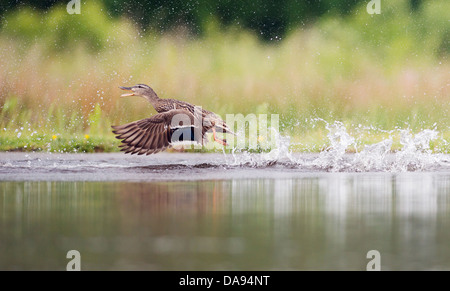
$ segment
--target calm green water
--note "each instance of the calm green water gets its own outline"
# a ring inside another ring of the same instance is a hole
[[[66,270],[66,252],[77,249],[81,254],[81,270],[365,270],[369,260],[365,257],[369,250],[378,250],[381,255],[381,270],[450,270],[450,173],[423,172],[419,173],[325,173],[286,178],[245,179],[245,175],[238,179],[215,180],[131,182],[121,181],[91,182],[69,181],[0,181],[0,270]]]

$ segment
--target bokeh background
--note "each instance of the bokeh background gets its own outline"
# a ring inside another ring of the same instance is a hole
[[[396,147],[402,142],[395,134],[399,129],[413,133],[428,129],[439,130],[439,138],[430,146],[435,152],[449,152],[450,128],[449,110],[450,106],[450,2],[446,0],[411,0],[381,1],[381,14],[369,15],[366,10],[367,0],[328,0],[318,1],[296,0],[272,1],[259,0],[233,1],[227,0],[125,1],[121,0],[81,1],[81,14],[68,14],[66,10],[67,1],[1,1],[0,7],[0,150],[35,150],[72,152],[117,151],[118,142],[110,131],[110,125],[123,123],[146,117],[154,113],[154,109],[141,98],[120,99],[119,85],[150,84],[162,98],[174,98],[200,105],[223,116],[227,114],[280,114],[280,132],[291,137],[291,149],[299,151],[319,151],[328,145],[326,122],[341,121],[357,139],[357,145],[373,144],[393,134]]]

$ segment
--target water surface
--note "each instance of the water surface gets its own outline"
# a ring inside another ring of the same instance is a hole
[[[369,260],[365,256],[370,249],[380,251],[382,270],[449,270],[450,264],[450,173],[445,156],[440,156],[438,164],[428,164],[413,172],[372,170],[368,172],[350,171],[348,166],[339,169],[314,165],[319,155],[300,155],[285,159],[270,160],[267,156],[224,156],[220,154],[160,154],[149,157],[138,157],[119,154],[50,154],[2,153],[0,159],[0,270],[66,270],[66,253],[73,249],[80,251],[82,270],[365,270]],[[347,155],[340,163],[354,163],[354,155]]]

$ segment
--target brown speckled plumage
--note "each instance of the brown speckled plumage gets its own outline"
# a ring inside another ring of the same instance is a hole
[[[212,130],[214,140],[222,144],[226,145],[226,141],[219,139],[215,136],[216,131],[234,134],[223,121],[214,113],[186,102],[173,99],[160,99],[150,86],[142,84],[131,87],[120,87],[121,89],[132,91],[132,93],[121,96],[139,96],[143,97],[149,101],[158,113],[152,117],[118,126],[112,126],[113,130],[117,138],[122,140],[121,150],[127,153],[142,155],[156,153],[170,147],[172,142],[181,140],[185,141],[187,140],[203,144],[207,141],[206,132]],[[174,122],[174,117],[181,117],[182,123]]]

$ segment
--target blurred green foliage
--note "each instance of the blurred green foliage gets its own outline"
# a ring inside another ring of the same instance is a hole
[[[54,51],[68,50],[81,44],[96,52],[104,48],[116,47],[131,42],[133,38],[149,34],[156,35],[177,29],[177,35],[186,36],[187,31],[205,36],[216,34],[221,35],[220,31],[253,31],[258,38],[277,42],[295,32],[299,26],[303,29],[320,28],[340,42],[358,42],[377,48],[377,57],[388,55],[394,58],[388,61],[403,60],[397,56],[405,51],[433,52],[432,56],[444,56],[450,54],[450,25],[448,21],[447,5],[417,0],[396,1],[387,3],[382,2],[382,14],[369,17],[365,10],[367,1],[353,0],[345,0],[301,1],[297,0],[271,1],[258,0],[252,1],[200,0],[140,1],[106,0],[95,2],[81,1],[81,14],[70,17],[66,10],[67,0],[37,1],[0,1],[1,31],[5,34],[31,44],[38,39],[45,42],[48,47]],[[386,50],[399,51],[387,54]],[[136,26],[140,27],[136,37]],[[440,4],[443,9],[435,9]]]
[[[299,26],[303,26],[320,17],[330,15],[347,15],[357,6],[368,2],[368,0],[324,0],[320,1],[308,0],[283,0],[279,1],[265,0],[242,0],[238,1],[226,0],[140,0],[136,1],[124,0],[102,0],[108,14],[115,17],[126,16],[142,28],[160,32],[169,30],[175,27],[185,27],[191,32],[197,34],[204,33],[209,21],[213,19],[223,26],[234,26],[240,28],[249,29],[255,32],[263,39],[267,40],[284,37],[289,31]],[[18,1],[0,0],[0,15],[19,7],[28,6],[38,9],[46,10],[55,5],[66,5],[69,0],[24,0]],[[423,0],[409,0],[409,12],[420,13]],[[82,10],[87,1],[82,1]]]
[[[70,18],[65,6],[57,6],[44,13],[34,10],[28,6],[13,11],[3,17],[3,23],[2,32],[14,38],[19,38],[23,41],[31,43],[38,39],[45,42],[49,49],[58,51],[65,50],[69,50],[75,46],[80,45],[84,45],[93,51],[97,51],[103,48],[112,47],[128,40],[127,34],[133,30],[132,26],[123,23],[120,30],[115,29],[114,21],[104,13],[100,13],[103,9],[102,4],[93,2],[83,6],[83,13]]]
[[[192,13],[206,13],[204,17],[196,19],[201,37],[196,37],[182,29],[174,29],[179,25],[192,25],[181,17],[171,25],[139,27],[125,15],[133,18],[133,7],[125,11],[112,7],[122,2],[82,2],[81,15],[69,15],[65,10],[66,1],[51,1],[12,6],[2,16],[0,35],[0,150],[31,149],[73,151],[115,150],[118,142],[110,131],[110,126],[146,117],[155,112],[144,100],[136,99],[119,100],[120,91],[116,86],[148,83],[164,98],[174,98],[198,104],[223,116],[227,114],[280,114],[281,131],[290,135],[297,150],[319,151],[326,147],[326,131],[322,123],[312,122],[317,118],[331,123],[338,119],[350,127],[358,129],[360,125],[381,129],[378,133],[368,133],[363,143],[379,142],[385,130],[408,128],[416,132],[437,125],[445,140],[450,140],[450,108],[448,85],[449,74],[450,30],[448,19],[449,0],[419,1],[382,1],[382,14],[370,16],[366,11],[366,1],[320,1],[321,5],[330,5],[335,8],[314,18],[309,13],[307,25],[295,28],[295,22],[286,21],[286,36],[280,41],[261,42],[261,32],[234,17],[226,18],[195,8]],[[139,11],[155,23],[167,18]],[[450,143],[446,142],[440,148],[449,153]],[[250,11],[264,8],[247,3]],[[230,2],[218,1],[215,9]],[[281,1],[277,7],[290,3]],[[290,13],[297,15],[294,8]]]

